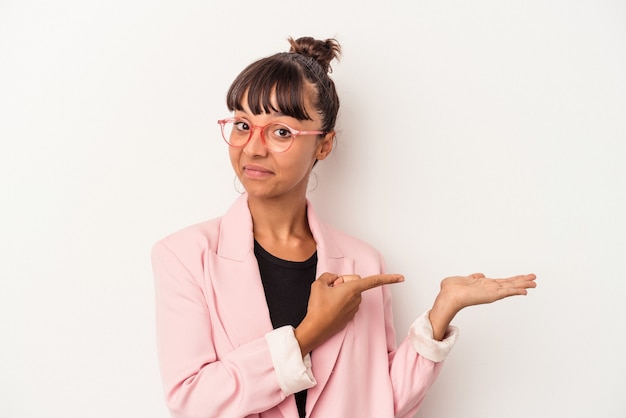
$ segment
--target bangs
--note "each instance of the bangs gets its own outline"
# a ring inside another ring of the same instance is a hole
[[[243,111],[243,104],[247,106],[254,115],[276,112],[301,120],[312,120],[306,111],[305,104],[308,97],[314,98],[312,90],[297,63],[292,60],[289,53],[281,53],[258,61],[250,65],[242,71],[232,84],[227,94],[227,106],[230,112],[237,110]],[[245,97],[248,103],[243,103]]]

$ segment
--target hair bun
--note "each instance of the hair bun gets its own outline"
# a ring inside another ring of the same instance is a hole
[[[340,45],[336,39],[331,38],[324,40],[318,40],[311,37],[301,37],[295,40],[290,37],[289,40],[291,47],[289,52],[298,54],[312,58],[321,65],[326,72],[331,72],[332,70],[330,64],[333,59],[337,59],[338,60],[341,54],[341,49]]]

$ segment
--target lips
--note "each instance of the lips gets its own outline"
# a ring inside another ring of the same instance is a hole
[[[260,179],[268,177],[274,174],[272,171],[262,166],[253,164],[248,164],[243,167],[243,175],[249,178],[254,179]]]

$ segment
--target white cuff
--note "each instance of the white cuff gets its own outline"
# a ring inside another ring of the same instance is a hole
[[[433,329],[429,317],[430,310],[427,310],[414,321],[409,330],[408,337],[413,348],[422,356],[434,362],[441,362],[445,359],[453,347],[459,335],[459,331],[457,327],[449,326],[442,341],[435,340],[433,337]]]
[[[309,354],[302,358],[300,347],[295,337],[293,327],[289,326],[284,326],[267,333],[265,336],[274,366],[280,388],[287,396],[315,386],[317,383],[312,373],[311,366],[311,359]]]

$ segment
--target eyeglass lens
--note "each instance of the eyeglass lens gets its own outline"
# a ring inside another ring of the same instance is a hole
[[[264,127],[262,135],[266,145],[270,150],[279,152],[284,151],[289,148],[295,136],[289,128],[281,124],[271,124]],[[235,121],[233,122],[225,122],[222,126],[222,131],[224,139],[231,145],[237,147],[244,146],[248,141],[256,128],[243,121]]]

